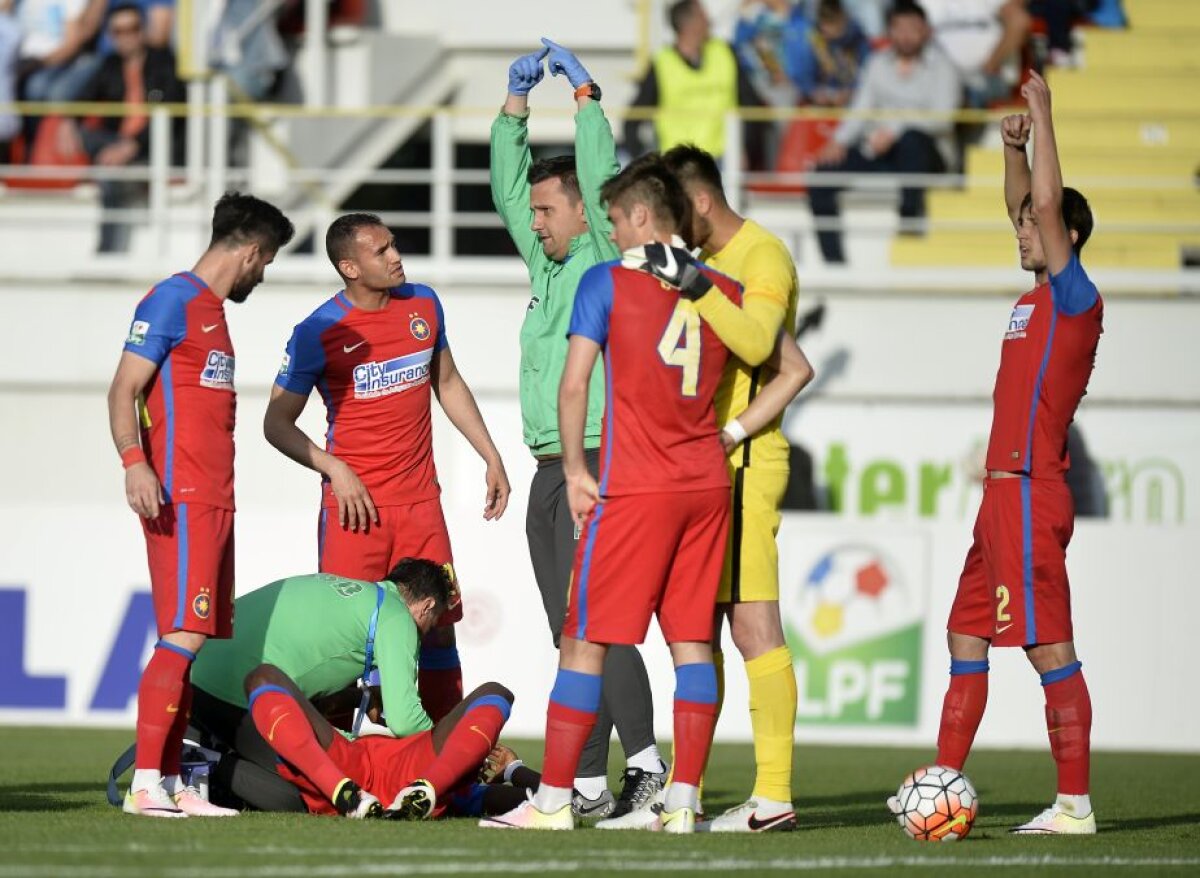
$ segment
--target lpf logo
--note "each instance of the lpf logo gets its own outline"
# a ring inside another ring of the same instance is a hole
[[[918,715],[925,591],[924,563],[928,552],[923,538],[906,535],[855,541],[850,533],[821,541],[808,529],[795,540],[786,540],[781,530],[781,557],[784,588],[780,598],[786,633],[796,664],[799,699],[797,719],[799,723],[853,725],[873,723],[916,726]]]

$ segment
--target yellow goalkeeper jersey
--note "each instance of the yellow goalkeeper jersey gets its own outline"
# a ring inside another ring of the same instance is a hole
[[[794,332],[798,303],[798,281],[793,258],[781,240],[748,218],[731,240],[716,253],[703,252],[700,257],[706,264],[740,282],[744,289],[744,314],[753,318],[757,329],[773,350],[774,341],[783,326]],[[741,414],[772,373],[766,365],[752,367],[736,357],[730,357],[714,402],[718,424],[723,424]],[[782,414],[733,451],[729,463],[735,467],[783,468],[787,466],[789,447],[781,428]]]

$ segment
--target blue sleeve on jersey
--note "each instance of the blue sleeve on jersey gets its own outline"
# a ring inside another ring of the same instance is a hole
[[[487,785],[475,783],[471,785],[467,791],[455,791],[451,793],[450,802],[455,813],[461,816],[478,817],[483,816],[483,801]]]
[[[1084,313],[1094,306],[1099,296],[1098,290],[1087,274],[1080,262],[1077,254],[1073,252],[1067,266],[1057,275],[1050,275],[1051,296],[1056,309],[1066,316],[1074,316]]]
[[[602,347],[606,344],[614,291],[612,274],[615,263],[600,263],[587,270],[580,280],[576,293],[567,336],[580,335],[591,339]]]
[[[284,390],[307,397],[325,370],[326,360],[320,337],[325,325],[309,318],[296,326],[286,347],[285,356],[275,383]]]
[[[185,306],[189,298],[179,287],[168,281],[154,288],[138,305],[123,350],[139,355],[159,365],[164,362],[172,349],[182,341],[186,333],[186,319]]]

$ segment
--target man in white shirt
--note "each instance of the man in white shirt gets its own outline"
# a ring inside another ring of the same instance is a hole
[[[1011,95],[1019,79],[1020,53],[1030,32],[1031,17],[1023,0],[922,0],[935,40],[955,64],[964,82],[968,106],[983,107]]]

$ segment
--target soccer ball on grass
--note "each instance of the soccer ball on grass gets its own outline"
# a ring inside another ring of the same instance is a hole
[[[970,831],[978,810],[978,797],[970,781],[959,771],[943,766],[935,765],[917,769],[905,778],[889,805],[902,829],[912,838],[919,841],[953,841],[966,837]]]

